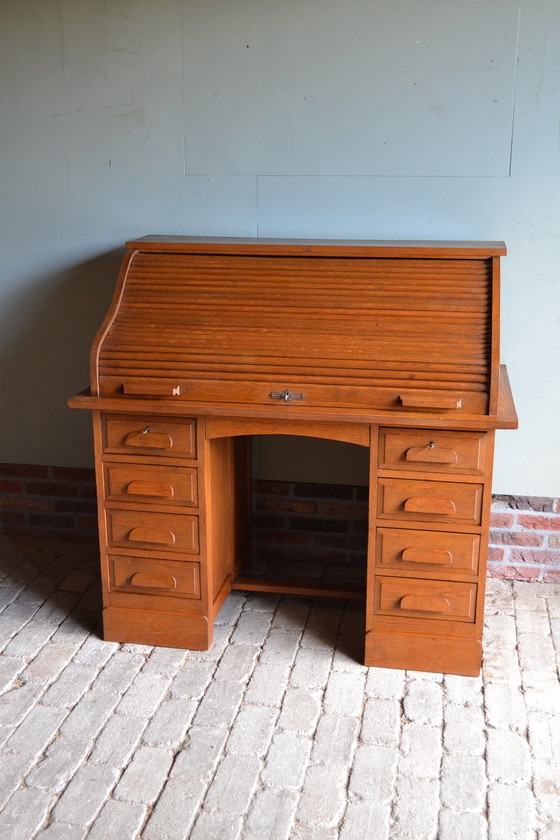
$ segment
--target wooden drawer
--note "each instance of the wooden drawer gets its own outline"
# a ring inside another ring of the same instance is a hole
[[[440,532],[406,529],[378,528],[376,543],[376,566],[378,570],[393,569],[421,572],[451,572],[476,574],[478,567],[480,536],[473,534],[464,534],[449,532]]]
[[[106,513],[107,517],[108,537],[109,544],[115,546],[146,548],[154,548],[192,553],[199,553],[199,540],[198,517],[193,515],[183,514],[165,514],[146,511],[108,509]]]
[[[410,429],[391,429],[385,428],[380,430],[378,461],[380,469],[395,469],[411,471],[447,472],[451,473],[484,474],[486,441],[486,432],[454,432],[434,430]]]
[[[381,615],[436,619],[447,621],[455,621],[474,622],[476,605],[476,584],[444,581],[431,581],[418,579],[377,576],[375,586],[374,613]]]
[[[196,420],[189,418],[183,419],[175,418],[171,420],[163,418],[131,417],[112,415],[102,415],[103,452],[107,454],[135,454],[167,457],[196,458]]]
[[[393,518],[412,521],[444,521],[480,524],[483,489],[482,485],[434,481],[382,478],[378,480],[378,518]]]
[[[196,506],[198,502],[197,469],[188,467],[172,467],[135,464],[108,463],[104,465],[106,499],[110,501],[125,501],[153,503],[157,502],[162,504]]]
[[[181,562],[166,560],[155,560],[143,558],[111,556],[109,560],[110,568],[110,586],[112,590],[128,592],[139,594],[169,595],[186,598],[200,599],[200,563],[187,561]]]

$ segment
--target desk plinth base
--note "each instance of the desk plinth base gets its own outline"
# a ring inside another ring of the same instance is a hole
[[[103,640],[110,641],[197,650],[207,650],[213,642],[213,625],[206,616],[180,613],[153,612],[143,609],[134,609],[115,607],[108,607],[103,610]]]
[[[371,630],[366,635],[364,665],[369,666],[385,667],[397,669],[448,673],[466,676],[478,676],[481,668],[482,646],[478,640],[472,639],[383,632]]]

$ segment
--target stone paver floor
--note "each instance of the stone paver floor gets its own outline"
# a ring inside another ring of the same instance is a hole
[[[98,634],[100,607],[96,556],[91,548],[0,538],[0,837],[10,840],[185,840],[560,840],[560,585],[489,580],[483,678],[365,668],[360,664],[363,614],[361,607],[335,602],[233,593],[218,618],[215,645],[206,653],[102,642]]]

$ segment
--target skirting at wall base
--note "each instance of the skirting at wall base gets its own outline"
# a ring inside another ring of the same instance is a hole
[[[280,577],[299,577],[336,584],[346,582],[361,584],[365,578],[365,556],[367,532],[367,488],[343,485],[259,480],[254,483],[254,571]],[[94,471],[89,469],[6,464],[0,466],[0,534],[89,543],[97,543],[96,499]],[[493,497],[491,523],[488,573],[490,577],[560,583],[560,499],[498,495]]]

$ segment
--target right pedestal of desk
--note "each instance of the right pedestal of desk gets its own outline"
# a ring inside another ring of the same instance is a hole
[[[422,428],[373,427],[372,432],[371,461],[368,583],[365,654],[365,665],[452,673],[475,676],[480,672],[492,470],[494,431],[462,431]]]

